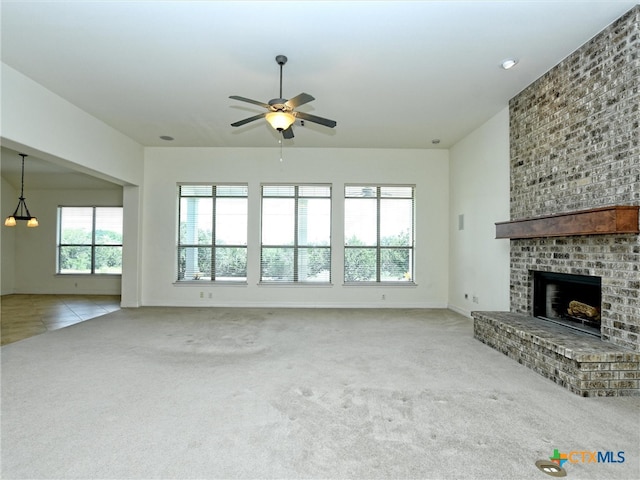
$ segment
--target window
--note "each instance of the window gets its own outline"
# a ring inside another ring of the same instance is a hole
[[[345,186],[345,282],[412,282],[413,274],[414,186]]]
[[[262,189],[262,219],[261,282],[330,283],[331,257],[330,241],[331,237],[331,187],[326,185],[264,185]]]
[[[178,281],[208,280],[215,281],[246,282],[247,276],[247,209],[248,185],[183,185],[179,187],[178,264]]]
[[[122,274],[122,247],[123,207],[62,207],[58,207],[58,257],[57,274]]]

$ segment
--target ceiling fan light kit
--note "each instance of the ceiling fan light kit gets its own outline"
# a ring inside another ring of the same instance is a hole
[[[279,98],[273,99],[266,103],[235,95],[228,98],[246,102],[266,108],[269,111],[232,123],[231,126],[238,127],[259,119],[263,118],[286,139],[290,139],[294,137],[292,126],[296,119],[305,120],[320,124],[333,129],[337,124],[335,121],[302,112],[295,111],[295,108],[315,100],[314,97],[306,93],[302,93],[288,100],[282,97],[282,79],[283,67],[287,61],[287,57],[283,55],[279,55],[275,57],[276,61],[280,67],[280,93]]]
[[[270,112],[265,115],[267,122],[275,129],[279,131],[283,131],[287,129],[294,123],[295,119],[294,115],[285,111],[278,111],[274,112]]]

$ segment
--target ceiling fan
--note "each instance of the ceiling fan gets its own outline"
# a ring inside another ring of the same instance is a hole
[[[306,93],[302,93],[288,100],[282,97],[282,77],[283,67],[287,61],[287,57],[283,55],[279,55],[274,58],[280,67],[280,98],[271,99],[268,103],[265,103],[239,96],[230,96],[229,98],[254,104],[265,108],[269,111],[235,122],[230,125],[234,127],[238,127],[262,118],[266,118],[267,122],[275,129],[282,133],[284,139],[290,139],[294,137],[292,126],[296,118],[312,122],[332,128],[336,126],[337,122],[325,118],[293,110],[297,107],[313,101],[314,97]]]

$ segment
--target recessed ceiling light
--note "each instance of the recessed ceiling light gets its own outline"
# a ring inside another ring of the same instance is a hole
[[[161,135],[159,138],[166,141],[173,141],[174,139],[173,137],[166,135]]]
[[[518,63],[518,59],[513,58],[509,58],[501,62],[501,68],[507,70],[513,67]]]

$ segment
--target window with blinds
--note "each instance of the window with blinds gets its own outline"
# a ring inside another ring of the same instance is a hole
[[[58,211],[57,274],[122,274],[122,249],[123,211],[122,207],[69,207],[59,206]]]
[[[345,189],[345,275],[345,283],[413,282],[414,226],[414,200],[415,186],[347,185]]]
[[[268,283],[329,283],[331,279],[331,187],[327,185],[262,185],[261,282]]]
[[[179,200],[178,241],[177,251],[178,265],[178,281],[247,282],[247,231],[248,185],[180,185],[178,189]]]

